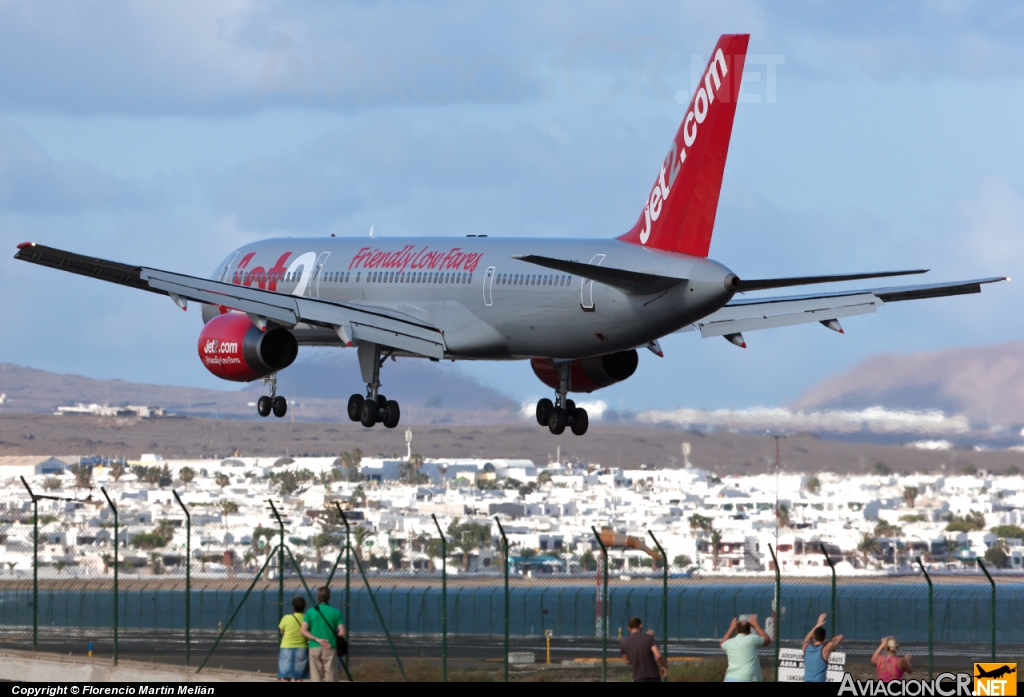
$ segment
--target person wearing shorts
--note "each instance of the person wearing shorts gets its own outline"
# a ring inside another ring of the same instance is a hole
[[[288,682],[293,681],[300,682],[310,677],[307,640],[302,633],[302,626],[306,604],[304,598],[296,595],[291,602],[293,613],[282,617],[279,624],[281,639],[279,652],[277,676],[280,680]]]

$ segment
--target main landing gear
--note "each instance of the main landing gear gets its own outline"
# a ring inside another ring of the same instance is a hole
[[[573,400],[566,398],[569,381],[569,363],[563,362],[558,365],[560,375],[559,386],[554,404],[550,399],[544,398],[537,403],[536,416],[539,425],[548,427],[552,434],[559,435],[563,433],[568,425],[573,434],[581,436],[587,432],[589,424],[589,418],[585,409],[577,407]]]
[[[280,418],[285,416],[287,412],[287,400],[282,396],[276,395],[277,383],[276,373],[262,379],[260,381],[269,386],[271,394],[262,396],[257,400],[257,412],[262,417],[267,417],[272,412],[276,417]]]
[[[394,352],[390,351],[381,358],[381,346],[374,344],[359,344],[358,355],[363,378],[367,381],[367,396],[353,394],[349,399],[347,412],[350,420],[360,422],[365,427],[372,427],[378,423],[383,423],[386,428],[395,428],[400,422],[400,408],[398,403],[379,394],[380,381],[379,376],[383,362]]]

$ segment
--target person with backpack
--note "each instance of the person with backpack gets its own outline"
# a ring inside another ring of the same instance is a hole
[[[302,632],[302,627],[306,605],[305,599],[301,596],[295,596],[291,602],[293,613],[282,617],[279,626],[281,637],[278,662],[277,676],[280,680],[288,682],[293,681],[300,682],[310,677],[307,642]]]
[[[827,641],[824,626],[827,614],[823,613],[819,616],[817,624],[808,632],[803,642],[802,649],[804,656],[804,682],[826,682],[829,657],[835,649],[843,641],[844,636],[840,634]]]
[[[329,605],[330,597],[330,589],[325,586],[317,588],[317,605],[306,611],[300,633],[308,640],[309,663],[312,682],[337,682],[338,664],[337,646],[338,638],[345,638],[345,629],[341,612]]]

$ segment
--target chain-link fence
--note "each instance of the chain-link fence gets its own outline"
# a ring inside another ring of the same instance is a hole
[[[727,574],[701,568],[665,549],[655,534],[629,534],[597,525],[579,539],[538,535],[512,518],[448,513],[414,518],[380,515],[371,521],[337,501],[263,500],[242,505],[204,491],[177,490],[59,489],[39,476],[6,501],[0,517],[0,640],[6,647],[176,664],[198,670],[214,667],[274,673],[280,637],[279,626],[297,595],[311,608],[318,587],[329,586],[332,605],[341,609],[351,648],[344,664],[353,680],[620,680],[629,677],[618,648],[631,617],[639,616],[667,656],[670,679],[720,680],[726,668],[719,642],[733,619],[755,614],[775,643],[762,652],[765,680],[776,678],[780,649],[796,648],[824,612],[828,632],[845,634],[846,669],[863,676],[872,671],[868,659],[883,636],[896,635],[913,656],[918,671],[966,667],[971,661],[1017,653],[1024,644],[1023,586],[998,575],[927,573],[922,562],[918,574],[882,578],[833,572],[835,559],[822,552],[820,569],[813,575],[780,569],[774,560],[766,571]],[[146,506],[133,506],[132,496],[149,496]]]

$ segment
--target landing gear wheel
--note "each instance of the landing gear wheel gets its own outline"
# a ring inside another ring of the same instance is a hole
[[[365,398],[358,394],[353,394],[348,401],[347,413],[351,421],[360,421],[361,417],[361,411]]]
[[[262,417],[267,417],[271,413],[272,407],[272,401],[270,397],[264,395],[259,398],[257,402],[257,412]]]
[[[536,418],[539,425],[547,427],[551,413],[554,407],[552,401],[546,398],[544,398],[538,401],[536,409]]]
[[[287,400],[282,396],[276,396],[272,401],[272,410],[275,417],[280,418],[284,417],[287,412]]]
[[[378,395],[376,399],[378,408],[379,410],[383,410],[386,406],[388,402],[387,398],[382,395]]]
[[[386,428],[393,429],[398,425],[400,418],[400,408],[398,403],[393,400],[387,401],[381,416],[383,422]]]
[[[572,433],[578,436],[581,436],[585,434],[589,425],[589,418],[586,410],[580,408],[576,408],[573,413],[573,422],[571,426]]]
[[[360,421],[364,427],[371,428],[378,422],[378,415],[379,411],[377,403],[371,400],[366,400],[365,399],[360,411]]]
[[[559,435],[563,433],[567,424],[567,416],[565,410],[560,407],[555,407],[551,412],[548,422],[549,429],[552,434]]]
[[[576,409],[575,401],[566,398],[564,407],[568,416],[570,417],[570,420]]]

